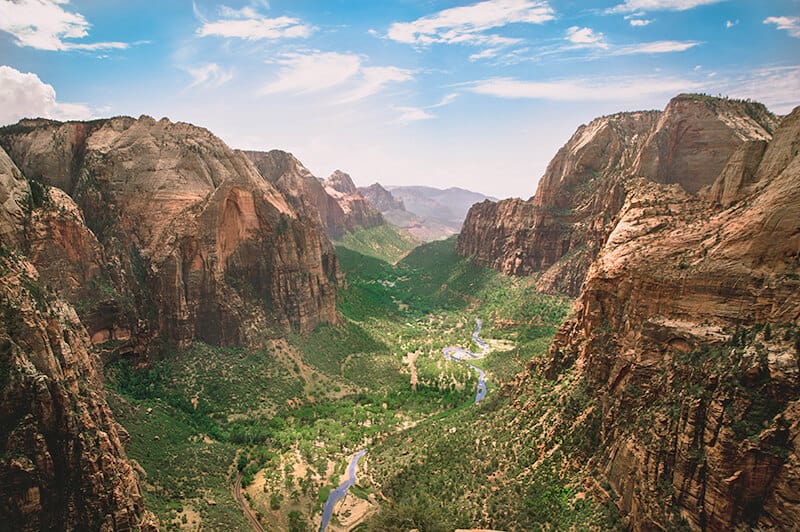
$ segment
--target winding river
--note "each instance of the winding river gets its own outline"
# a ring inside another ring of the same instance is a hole
[[[478,384],[474,403],[478,403],[486,397],[487,392],[485,371],[465,361],[464,358],[479,359],[484,356],[488,343],[478,337],[482,327],[481,318],[476,318],[476,329],[472,336],[473,341],[481,347],[481,353],[477,354],[459,347],[448,347],[443,349],[443,353],[446,359],[463,363],[470,367],[478,373]],[[325,504],[320,528],[320,532],[324,532],[332,516],[335,504],[345,496],[347,492],[356,482],[356,471],[358,460],[368,451],[364,449],[355,454],[351,460],[348,471],[348,479],[338,487],[330,492]]]
[[[333,510],[336,503],[345,496],[350,487],[354,485],[356,481],[356,469],[358,460],[368,451],[364,449],[355,454],[351,460],[348,470],[348,479],[338,487],[330,492],[324,508],[320,530],[320,532],[324,532],[332,516]]]
[[[459,347],[447,347],[443,349],[443,353],[446,359],[460,362],[465,364],[478,373],[478,384],[474,403],[477,403],[486,397],[487,392],[485,371],[465,361],[464,357],[472,359],[478,359],[484,356],[488,343],[478,337],[482,327],[481,318],[476,318],[476,329],[471,338],[482,348],[481,354],[477,354]]]

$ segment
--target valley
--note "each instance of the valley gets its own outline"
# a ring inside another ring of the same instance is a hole
[[[509,278],[477,266],[455,254],[453,239],[420,246],[395,265],[339,246],[338,251],[348,288],[340,293],[341,324],[320,327],[308,337],[290,336],[288,341],[266,338],[262,351],[214,348],[200,343],[182,354],[170,354],[152,367],[137,369],[121,361],[106,367],[114,411],[131,436],[127,452],[147,470],[144,498],[168,529],[189,526],[192,515],[211,528],[232,522],[247,528],[229,486],[240,472],[248,503],[267,530],[317,529],[324,503],[356,451],[369,448],[359,463],[359,480],[342,505],[360,516],[362,528],[380,530],[402,529],[405,502],[395,500],[377,479],[397,472],[384,471],[389,462],[402,463],[412,439],[421,441],[410,446],[419,452],[428,446],[423,435],[471,422],[486,439],[498,429],[493,421],[480,425],[477,420],[509,408],[506,396],[484,401],[492,404],[475,414],[477,372],[443,356],[443,349],[473,342],[476,314],[484,316],[481,337],[488,340],[485,356],[468,361],[487,373],[488,398],[501,393],[534,354],[544,357],[556,328],[569,311],[570,299],[538,294],[528,279]],[[424,494],[439,509],[427,519],[455,511],[447,502],[452,496],[432,489]],[[414,364],[417,383],[412,391],[409,367],[403,362],[409,353],[416,353]],[[360,524],[335,513],[328,530],[340,530],[339,523]],[[552,478],[553,488],[560,490],[570,479]]]
[[[206,129],[165,119],[119,117],[91,122],[27,120],[0,129],[0,378],[0,506],[15,529],[348,531],[555,530],[668,530],[791,529],[797,518],[800,424],[800,108],[780,117],[755,102],[681,93],[661,111],[616,113],[582,126],[555,156],[531,200],[485,200],[470,207],[460,234],[429,243],[388,222],[343,170],[319,179],[287,151],[234,151]],[[404,204],[375,185],[366,193],[393,211]]]

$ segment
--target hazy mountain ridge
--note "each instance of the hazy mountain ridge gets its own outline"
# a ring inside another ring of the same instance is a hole
[[[383,186],[379,182],[367,187],[362,187],[358,189],[371,203],[377,207],[388,221],[408,231],[420,240],[427,241],[442,239],[459,232],[469,208],[472,204],[489,198],[481,194],[455,187],[444,189],[422,186]]]

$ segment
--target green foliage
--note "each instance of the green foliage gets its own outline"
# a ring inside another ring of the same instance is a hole
[[[385,224],[380,226],[367,229],[360,229],[344,234],[337,242],[337,246],[356,252],[365,256],[372,257],[390,263],[395,263],[421,243],[411,234],[391,224]]]

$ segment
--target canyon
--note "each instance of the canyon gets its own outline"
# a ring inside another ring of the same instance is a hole
[[[357,187],[344,171],[320,180],[288,151],[236,151],[204,128],[165,119],[119,117],[83,122],[28,119],[0,129],[0,391],[0,514],[13,529],[144,530],[246,526],[238,502],[247,499],[248,516],[279,530],[315,527],[327,492],[339,485],[346,457],[369,446],[359,465],[358,481],[332,512],[331,529],[447,528],[531,529],[538,526],[643,530],[792,529],[800,519],[800,298],[800,108],[781,118],[754,102],[682,93],[661,110],[606,115],[580,127],[549,164],[532,199],[494,200],[458,189]],[[459,236],[406,249],[391,261],[360,252],[348,239],[398,232],[392,221],[428,241],[465,216]],[[445,351],[468,338],[477,315],[482,355],[465,368]]]

